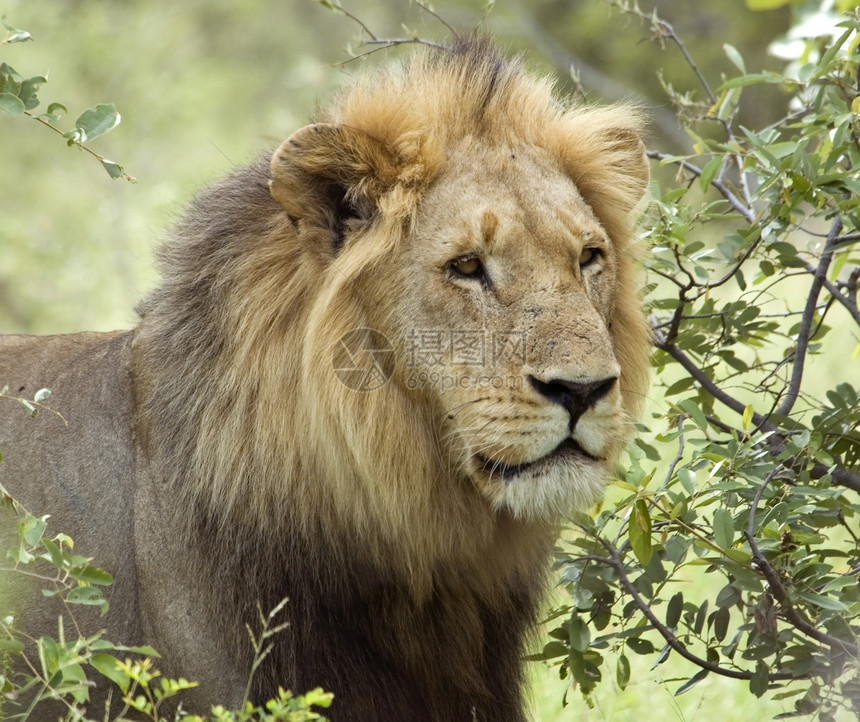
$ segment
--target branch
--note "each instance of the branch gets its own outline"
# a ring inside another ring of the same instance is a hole
[[[378,46],[366,52],[354,54],[348,59],[336,64],[341,65],[385,49],[406,44],[414,44],[423,45],[443,50],[450,50],[449,46],[424,39],[418,36],[414,36],[403,38],[381,38],[374,33],[365,22],[353,13],[342,7],[339,3],[326,0],[315,0],[320,4],[329,9],[342,14],[350,20],[356,23],[369,38],[360,37],[360,46]],[[419,8],[433,17],[449,31],[456,40],[460,37],[457,31],[428,5],[420,0],[416,0],[416,4]]]
[[[785,469],[781,465],[777,465],[766,477],[757,490],[752,502],[747,529],[745,531],[745,536],[752,552],[754,565],[759,569],[766,579],[774,597],[780,605],[787,621],[804,634],[839,651],[843,651],[856,657],[860,654],[860,648],[855,644],[832,636],[820,631],[808,622],[792,605],[788,594],[778,574],[761,552],[755,541],[754,533],[757,508],[765,489],[778,473]]]
[[[860,268],[854,270],[844,286],[847,292],[847,296],[843,294],[840,288],[825,277],[823,282],[824,286],[834,299],[843,305],[852,317],[856,324],[860,327],[860,309],[857,304],[856,291],[857,277],[860,276]],[[817,269],[808,263],[803,263],[808,273],[815,274]]]
[[[705,391],[732,410],[742,415],[746,408],[744,404],[721,389],[677,346],[668,342],[664,334],[652,323],[654,335],[654,345],[672,356]],[[777,432],[778,427],[761,414],[754,412],[752,419],[755,424],[764,431]]]
[[[729,408],[741,416],[747,407],[740,401],[719,388],[695,363],[691,358],[675,345],[667,342],[666,337],[652,319],[652,328],[654,335],[654,345],[674,358],[701,387],[705,391]],[[810,471],[812,477],[818,479],[829,474],[834,484],[860,493],[860,475],[844,469],[827,467],[820,463],[815,463]],[[752,418],[753,423],[762,431],[775,433],[770,440],[775,455],[783,451],[782,430],[765,415],[754,412]]]
[[[137,179],[124,171],[121,166],[112,161],[110,161],[81,142],[74,141],[74,145],[83,151],[89,154],[101,163],[103,167],[107,169],[109,163],[119,171],[119,176],[114,176],[113,172],[109,172],[112,177],[121,177],[131,183],[136,183]],[[50,122],[39,116],[34,115],[28,111],[24,111],[24,115],[40,123],[65,139],[66,139],[66,134]]]
[[[814,275],[801,321],[794,357],[792,373],[785,397],[780,405],[775,411],[777,415],[788,416],[793,408],[799,394],[811,332],[814,315],[818,304],[818,298],[825,281],[827,272],[833,257],[833,246],[843,227],[841,216],[837,215],[832,224]]]
[[[739,213],[751,224],[755,222],[755,215],[752,210],[737,197],[721,180],[714,178],[710,185],[720,192],[733,208]],[[680,166],[691,173],[700,178],[702,172],[700,168],[694,164],[686,160],[676,158],[669,154],[662,153],[655,151],[647,151],[647,157],[664,162],[670,162]]]
[[[618,554],[618,550],[612,549],[608,558],[598,555],[584,555],[575,558],[605,564],[613,568],[618,576],[620,583],[631,597],[641,612],[661,635],[669,646],[687,660],[700,667],[716,674],[734,679],[749,680],[753,677],[753,673],[724,668],[708,660],[701,658],[689,651],[685,645],[680,642],[671,630],[667,627],[656,617],[648,604],[641,596],[635,588],[627,575],[625,567]],[[769,673],[768,680],[786,680],[796,678],[790,673]]]

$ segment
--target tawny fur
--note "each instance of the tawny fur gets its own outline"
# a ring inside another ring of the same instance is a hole
[[[336,693],[335,720],[523,720],[520,653],[535,615],[555,531],[565,509],[595,501],[624,442],[647,385],[648,339],[639,301],[630,222],[648,178],[637,113],[629,107],[587,108],[567,105],[554,96],[551,84],[502,59],[485,41],[471,41],[451,51],[418,53],[408,63],[357,79],[312,125],[296,133],[274,154],[202,193],[158,253],[162,282],[140,305],[141,324],[124,342],[134,398],[134,471],[120,483],[135,486],[134,564],[141,591],[113,613],[142,616],[142,637],[164,651],[168,671],[202,678],[196,704],[237,700],[250,657],[244,626],[286,596],[289,625],[254,681],[255,698],[271,697],[280,685],[299,691],[319,684]],[[488,371],[525,380],[524,390],[453,391],[410,388],[404,338],[416,328],[528,331],[528,368],[501,365]],[[526,467],[556,446],[543,430],[559,428],[567,413],[535,391],[534,378],[593,378],[616,365],[620,373],[608,397],[584,410],[575,439],[588,453],[515,482],[502,480],[500,468]],[[370,393],[346,389],[332,370],[332,350],[340,337],[356,328],[374,328],[392,341],[398,362],[387,385]],[[428,270],[448,245],[481,251],[504,280],[505,258],[521,258],[509,284],[497,282],[491,304],[472,282]],[[599,267],[575,260],[589,258],[593,242],[601,250]],[[0,356],[0,381],[19,367]],[[14,456],[14,442],[0,435],[0,448]],[[514,196],[520,186],[545,201]],[[28,383],[54,384],[48,372]]]

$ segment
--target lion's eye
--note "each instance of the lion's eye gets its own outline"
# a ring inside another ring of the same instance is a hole
[[[466,278],[482,278],[484,275],[484,267],[479,258],[473,256],[469,256],[455,260],[450,265],[450,269],[457,275]]]
[[[579,266],[582,268],[595,264],[602,256],[602,252],[600,249],[592,247],[587,247],[582,249],[579,259]]]

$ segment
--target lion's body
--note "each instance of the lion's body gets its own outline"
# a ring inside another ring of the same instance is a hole
[[[47,513],[116,576],[109,630],[120,641],[155,645],[170,671],[202,682],[195,703],[239,703],[251,660],[244,626],[285,597],[289,624],[254,681],[255,698],[322,685],[336,694],[333,720],[523,720],[520,654],[535,613],[559,515],[598,497],[646,383],[647,340],[634,277],[628,216],[644,190],[648,174],[629,110],[564,110],[545,83],[502,61],[483,43],[474,43],[353,85],[320,123],[297,132],[268,160],[246,168],[199,196],[160,252],[161,284],[140,306],[141,322],[132,333],[0,342],[0,382],[23,394],[50,386],[53,404],[69,421],[68,430],[43,417],[30,423],[0,407],[0,481],[36,513]],[[340,338],[365,327],[389,339],[396,364],[373,366],[387,377],[378,389],[356,389],[332,363]],[[31,607],[30,615],[47,625],[51,613]]]

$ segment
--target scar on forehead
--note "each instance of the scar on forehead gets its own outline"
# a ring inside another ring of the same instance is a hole
[[[481,234],[484,244],[489,248],[493,243],[498,225],[498,219],[492,211],[486,210],[483,215],[481,221]]]

